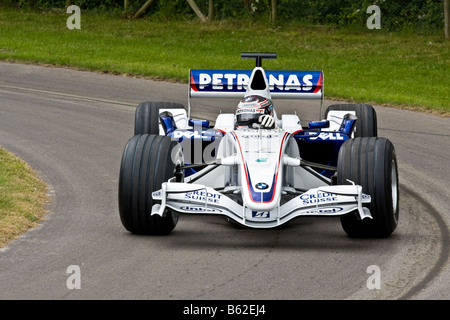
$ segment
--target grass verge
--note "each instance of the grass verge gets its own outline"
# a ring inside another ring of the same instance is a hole
[[[240,60],[240,52],[249,51],[278,52],[278,59],[264,62],[264,68],[284,70],[323,70],[325,75],[325,98],[431,110],[442,114],[450,114],[450,102],[448,95],[450,84],[450,41],[445,41],[443,35],[425,35],[390,33],[377,30],[358,31],[322,26],[286,25],[275,28],[263,24],[240,21],[220,21],[212,23],[203,23],[196,21],[152,21],[148,19],[132,20],[105,13],[81,12],[81,29],[69,30],[65,24],[69,16],[64,10],[48,12],[24,11],[5,7],[0,10],[0,59],[5,60],[47,64],[99,71],[187,82],[189,68],[252,69],[252,60]]]
[[[19,236],[27,230],[37,225],[46,212],[45,205],[49,199],[47,187],[43,181],[38,178],[37,173],[24,162],[12,154],[0,148],[0,247],[2,247],[15,238]]]

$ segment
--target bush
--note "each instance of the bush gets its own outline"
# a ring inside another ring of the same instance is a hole
[[[340,26],[352,26],[360,28],[366,28],[366,21],[369,16],[366,12],[367,7],[374,4],[379,6],[381,10],[381,28],[387,30],[405,30],[412,31],[441,30],[444,26],[444,19],[443,0],[306,0],[278,0],[277,11],[278,16],[277,23],[292,22],[314,24],[322,24]],[[233,18],[244,19],[269,19],[271,11],[271,0],[214,0],[215,19],[220,20]],[[155,0],[147,11],[146,16],[168,19],[174,18],[197,19],[186,0]],[[77,5],[82,9],[93,9],[105,11],[111,11],[123,8],[123,0],[74,0],[70,3]],[[10,2],[23,7],[55,7],[64,8],[67,0],[10,0]],[[130,0],[128,11],[133,12],[138,10],[147,0],[140,0],[134,1]],[[207,14],[209,2],[208,0],[196,0],[197,4],[203,13]]]

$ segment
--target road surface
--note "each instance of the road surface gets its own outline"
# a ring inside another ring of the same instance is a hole
[[[51,187],[50,212],[41,224],[0,250],[0,299],[244,299],[294,300],[327,299],[450,299],[449,235],[450,119],[422,113],[376,106],[380,136],[388,137],[395,144],[399,165],[400,193],[400,218],[398,228],[390,238],[358,240],[347,237],[337,219],[300,218],[277,230],[252,230],[235,228],[222,217],[182,216],[175,230],[167,237],[138,236],[128,233],[120,223],[117,202],[118,175],[123,148],[133,133],[134,111],[138,103],[145,101],[172,101],[186,104],[188,85],[56,68],[0,62],[0,146],[14,153],[29,163]],[[213,119],[217,113],[233,110],[235,101],[223,101],[211,108],[208,100],[193,101],[193,117]],[[319,119],[318,105],[307,104],[297,109],[303,123]],[[79,268],[80,289],[70,289],[71,265]],[[379,269],[380,289],[371,288],[372,265]],[[294,106],[286,102],[275,104],[278,113],[294,111]]]

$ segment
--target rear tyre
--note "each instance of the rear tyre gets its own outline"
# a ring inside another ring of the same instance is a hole
[[[184,109],[184,106],[182,104],[170,102],[143,102],[138,105],[135,112],[135,128],[134,135],[144,134],[148,134],[159,135],[159,118],[160,110],[165,109]]]
[[[357,211],[345,216],[341,217],[341,223],[344,230],[350,237],[374,237],[378,238],[387,237],[396,229],[399,216],[399,204],[398,175],[396,155],[393,144],[388,140],[384,138],[370,137],[348,139],[341,147],[338,158],[337,184],[350,184],[346,179],[353,181],[354,183],[362,186],[362,192],[371,196],[371,204],[364,205],[370,210],[373,219],[368,219],[360,220]]]
[[[153,135],[143,135],[136,135],[129,140],[124,150],[120,169],[118,197],[120,218],[123,225],[128,231],[137,234],[162,235],[169,234],[176,226],[178,219],[178,214],[169,210],[164,213],[163,217],[156,215],[151,215],[152,206],[156,203],[152,200],[152,192],[159,190],[162,184],[174,176],[176,167],[172,159],[172,155],[178,154],[176,148],[181,148],[178,143],[165,136]]]
[[[354,137],[377,137],[377,118],[376,113],[373,106],[364,104],[337,104],[335,105],[330,105],[326,111],[325,118],[327,118],[329,111],[333,110],[340,111],[353,111],[358,119],[355,126],[355,132]]]

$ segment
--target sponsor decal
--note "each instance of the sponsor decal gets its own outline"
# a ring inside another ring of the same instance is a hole
[[[205,200],[209,203],[219,203],[222,196],[221,194],[212,193],[203,191],[192,191],[194,192],[189,192],[185,194],[185,199],[191,200],[202,201],[204,202]]]
[[[325,208],[314,209],[308,210],[303,213],[307,214],[334,214],[339,212],[343,210],[343,208],[341,207],[323,207]]]
[[[194,74],[192,75],[195,83],[198,84],[198,89],[202,90],[211,85],[213,90],[219,90],[224,88],[224,87],[230,90],[235,89],[239,90],[243,90],[248,83],[250,79],[251,72],[242,71],[236,74],[232,73],[213,73],[207,72],[199,73],[198,75]]]
[[[252,211],[252,217],[255,218],[270,218],[270,212],[268,211]]]
[[[246,108],[242,109],[237,109],[236,114],[247,113],[263,114],[264,112],[264,110],[262,109]]]
[[[209,91],[234,92],[245,91],[250,79],[252,72],[251,70],[218,70],[192,69],[190,72],[190,83],[192,91]],[[298,93],[297,92],[317,93],[321,90],[323,83],[322,71],[266,71],[265,72],[269,85],[270,92]]]
[[[261,182],[256,184],[255,183],[255,187],[260,190],[265,190],[269,188],[268,184]]]
[[[152,197],[161,197],[161,191],[159,190],[157,191],[156,191],[152,193]]]
[[[180,139],[184,138],[189,139],[194,139],[211,140],[215,137],[210,135],[212,134],[204,134],[207,132],[201,131],[203,132],[195,131],[187,131],[175,130],[171,136],[176,139]]]
[[[242,133],[241,138],[246,139],[256,138],[267,139],[277,138],[280,136],[277,134],[270,134],[260,135],[259,133],[255,133],[253,134],[243,134]]]
[[[220,213],[224,212],[220,209],[216,208],[211,208],[200,206],[194,206],[188,205],[190,206],[184,206],[180,207],[180,210],[193,212],[210,213]]]
[[[260,163],[264,163],[268,161],[268,158],[258,158],[257,160],[256,158],[256,162]]]
[[[318,140],[316,139],[323,140],[343,140],[346,138],[339,133],[329,132],[330,133],[324,132],[321,133],[317,136],[315,132],[310,132],[309,134],[315,136],[309,137],[308,138],[308,139],[313,140]]]
[[[334,202],[337,200],[337,196],[331,193],[328,193],[320,192],[317,194],[303,194],[299,196],[301,200],[302,200],[304,205],[328,202]]]

